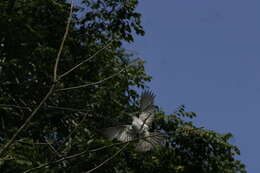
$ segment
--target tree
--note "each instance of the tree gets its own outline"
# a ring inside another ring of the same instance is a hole
[[[132,143],[121,143],[117,141],[108,141],[100,135],[99,130],[106,127],[122,124],[131,121],[131,116],[138,111],[138,93],[134,88],[147,88],[146,82],[150,81],[151,77],[144,72],[144,61],[126,52],[122,45],[123,41],[132,42],[134,34],[143,35],[144,31],[141,25],[141,15],[135,11],[138,0],[82,0],[80,4],[71,5],[64,0],[11,0],[0,2],[0,99],[0,146],[1,150],[0,171],[5,172],[109,172],[176,172],[180,173],[193,172],[222,172],[226,173],[245,172],[244,165],[234,158],[239,152],[238,148],[227,141],[232,134],[220,134],[216,132],[196,127],[190,122],[185,121],[182,117],[194,118],[194,113],[185,112],[184,106],[180,106],[173,114],[167,115],[158,108],[153,128],[162,131],[166,136],[163,146],[145,153],[136,152]],[[71,8],[74,13],[69,13]]]

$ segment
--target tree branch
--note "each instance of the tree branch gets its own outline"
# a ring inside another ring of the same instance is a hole
[[[66,143],[66,142],[71,136],[79,127],[86,118],[86,116],[85,114],[77,126],[72,130],[68,136],[66,136],[66,138],[64,140],[63,144]],[[66,149],[66,148],[62,151],[63,153]],[[58,149],[59,151],[60,146]]]
[[[125,142],[121,142],[110,144],[112,145],[105,146],[90,150],[86,150],[79,153],[64,157],[55,161],[42,164],[38,166],[27,170],[22,173],[28,173],[35,170],[40,169],[46,166],[54,164],[61,162],[65,160],[67,160],[79,157],[85,155],[87,153],[91,153],[103,150],[107,148],[108,148],[119,145],[126,144],[137,141],[141,139],[145,139],[147,138],[161,135],[164,136],[163,134],[157,134],[153,135],[150,135],[145,137],[139,138],[137,138],[133,140]]]
[[[28,110],[31,108],[19,106],[15,105],[1,104],[0,105],[0,109],[2,107],[11,108],[24,109]]]
[[[72,19],[73,3],[75,1],[71,0],[71,3],[69,16],[66,28],[61,44],[57,55],[56,60],[54,67],[54,70],[53,79],[55,83],[57,80],[57,71],[60,58],[62,50],[63,50],[64,44],[68,34],[70,24]]]
[[[0,153],[0,157],[7,151],[10,146],[25,127],[29,124],[31,120],[35,115],[41,107],[43,105],[53,92],[56,84],[57,76],[57,68],[59,61],[61,52],[63,48],[64,43],[66,39],[68,32],[69,25],[72,18],[71,15],[72,17],[73,0],[71,0],[71,7],[70,14],[68,20],[68,22],[61,45],[59,49],[59,51],[56,58],[56,61],[54,69],[54,76],[53,83],[48,92],[31,114],[15,133],[7,143],[1,148]]]
[[[81,62],[75,66],[70,69],[66,72],[59,76],[59,80],[60,79],[64,77],[79,67],[85,63],[91,60],[92,59],[98,54],[109,46],[113,41],[112,39],[111,41],[110,41],[102,48],[93,54],[93,55],[86,59]]]
[[[62,155],[58,153],[58,152],[52,145],[48,140],[46,137],[45,140],[46,142],[50,148],[50,150],[54,153],[59,157],[62,157]]]
[[[83,109],[78,109],[66,107],[55,106],[49,105],[45,105],[47,106],[42,106],[43,108],[48,109],[54,109],[67,111],[78,112],[86,113],[90,111],[89,110]],[[28,107],[26,107],[14,105],[4,104],[0,104],[0,109],[1,107],[6,108],[15,108],[19,109],[32,110]]]
[[[129,64],[124,68],[117,72],[113,74],[112,75],[105,78],[96,82],[89,83],[85,84],[72,87],[65,88],[56,90],[57,91],[64,91],[76,89],[82,88],[90,86],[99,84],[104,82],[112,78],[113,78],[118,75],[124,70],[128,68],[135,63],[139,62],[140,61],[142,60],[138,59],[136,60],[135,60]]]
[[[89,112],[89,110],[83,109],[78,109],[66,107],[63,107],[57,106],[48,105],[43,107],[49,109],[54,109],[67,111],[76,112],[85,113]]]
[[[127,143],[123,146],[123,147],[110,157],[101,163],[99,165],[88,171],[85,173],[90,173],[101,167],[108,162],[114,158],[128,146],[129,142]]]
[[[87,153],[87,151],[83,151],[83,152],[75,154],[70,156],[64,157],[53,162],[51,162],[39,165],[39,166],[29,169],[23,172],[23,173],[27,173],[35,170],[40,169],[46,166],[57,163],[61,162],[65,160],[72,159],[83,155]]]
[[[27,125],[28,125],[31,120],[41,107],[49,97],[52,93],[54,89],[55,85],[56,84],[53,84],[50,89],[46,95],[42,100],[40,103],[34,110],[31,114],[26,120],[23,124],[15,133],[11,138],[3,147],[3,149],[2,147],[0,151],[0,155],[1,157],[4,153],[14,141],[15,139],[26,126]]]

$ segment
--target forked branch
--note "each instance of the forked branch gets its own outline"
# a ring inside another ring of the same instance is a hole
[[[13,143],[16,138],[22,131],[30,122],[34,116],[35,116],[38,111],[51,95],[53,92],[56,84],[57,76],[57,69],[60,57],[64,44],[65,41],[67,37],[68,33],[69,26],[72,18],[73,0],[71,0],[71,3],[70,12],[67,24],[65,33],[63,38],[57,55],[56,60],[54,67],[54,72],[53,83],[49,90],[45,96],[38,105],[33,111],[22,125],[14,134],[8,142],[1,148],[0,153],[0,157],[3,156],[8,149]]]
[[[107,77],[96,82],[93,82],[85,84],[72,87],[65,88],[61,89],[57,89],[56,91],[64,91],[76,89],[82,88],[95,85],[102,83],[117,76],[118,75],[123,71],[128,68],[132,65],[142,60],[138,59],[137,59],[135,60],[129,64],[124,68],[117,72]]]
[[[27,170],[22,173],[28,173],[35,170],[40,169],[47,166],[59,163],[65,160],[68,160],[76,158],[83,156],[88,153],[92,153],[94,152],[101,151],[103,150],[111,147],[120,145],[125,144],[123,147],[109,158],[100,164],[96,167],[88,171],[95,170],[98,168],[99,168],[106,163],[111,160],[123,150],[129,143],[137,141],[141,139],[145,139],[151,137],[160,136],[158,135],[165,136],[162,134],[154,134],[145,137],[139,138],[137,138],[133,140],[125,142],[120,142],[105,146],[90,150],[86,150],[79,153],[64,157],[52,162],[45,163],[33,168]],[[87,171],[87,173],[91,173],[89,172]]]

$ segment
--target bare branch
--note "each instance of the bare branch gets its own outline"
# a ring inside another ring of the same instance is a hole
[[[142,60],[138,59],[136,60],[135,60],[126,66],[126,67],[115,73],[110,76],[107,77],[99,81],[85,84],[77,86],[65,88],[56,90],[57,91],[64,91],[76,89],[82,88],[90,86],[99,84],[104,82],[112,78],[113,78],[118,75],[123,71],[128,68],[135,63],[139,62],[140,61]]]
[[[78,112],[86,113],[90,111],[89,110],[83,109],[78,109],[66,107],[62,107],[58,106],[46,105],[48,106],[44,106],[44,108],[51,109],[63,110],[67,111]]]
[[[79,157],[87,153],[87,151],[83,151],[83,152],[75,154],[70,156],[64,157],[53,162],[51,162],[39,165],[39,166],[29,169],[23,172],[23,173],[27,173],[35,170],[40,169],[46,166],[57,163],[61,162],[65,160],[73,159],[74,158]]]
[[[108,42],[104,47],[100,49],[91,56],[88,58],[84,60],[75,66],[70,69],[66,72],[59,76],[59,80],[60,79],[64,77],[79,67],[85,63],[91,60],[92,59],[98,54],[108,47],[113,41],[114,40],[112,40]]]
[[[129,142],[127,143],[123,146],[123,147],[110,157],[101,163],[99,165],[88,171],[85,173],[90,173],[101,167],[108,162],[114,158],[128,146]]]
[[[119,145],[126,144],[137,141],[141,139],[145,139],[147,138],[161,135],[164,136],[163,134],[153,134],[155,135],[151,135],[140,138],[137,138],[133,140],[125,142],[120,142],[105,146],[90,150],[86,150],[79,153],[64,157],[55,161],[46,163],[44,164],[42,164],[38,166],[27,170],[22,173],[27,173],[35,170],[40,169],[49,165],[55,164],[61,162],[65,160],[67,160],[79,157],[84,155],[88,153],[91,153],[103,150],[107,148],[108,148]]]
[[[54,79],[53,83],[48,92],[45,96],[41,101],[39,104],[29,116],[24,123],[20,127],[6,144],[1,148],[0,152],[0,156],[1,156],[7,151],[10,146],[25,127],[29,124],[31,120],[38,111],[50,96],[52,94],[56,84],[57,76],[57,68],[60,57],[61,52],[63,48],[64,43],[66,39],[68,32],[69,25],[72,18],[71,15],[72,17],[73,0],[72,0],[71,4],[71,8],[70,13],[68,20],[68,24],[66,28],[62,42],[58,53],[56,59],[56,61],[54,69]]]
[[[57,71],[60,58],[62,50],[63,50],[64,44],[68,34],[69,28],[72,18],[73,4],[73,0],[71,0],[71,3],[69,16],[66,28],[61,44],[57,55],[56,60],[54,67],[54,70],[53,79],[55,83],[57,80]]]
[[[1,116],[2,128],[4,131],[5,129],[5,123],[4,118],[5,117]]]
[[[0,154],[1,157],[4,153],[14,141],[15,139],[26,126],[31,120],[41,107],[49,97],[52,93],[54,89],[55,85],[54,83],[46,95],[39,104],[34,110],[31,114],[26,120],[23,124],[15,133],[11,138],[3,147],[2,149],[1,147]]]
[[[89,112],[89,110],[83,109],[79,109],[64,107],[56,106],[49,105],[45,106],[41,106],[45,109],[53,109],[62,110],[76,112],[80,112],[85,113]],[[8,108],[14,108],[21,109],[30,110],[30,111],[32,110],[28,107],[24,107],[15,105],[1,104],[0,105],[0,109],[1,107]]]
[[[0,109],[2,107],[11,108],[24,109],[28,110],[31,108],[19,106],[15,105],[1,104],[0,105]]]
[[[58,157],[62,157],[62,155],[58,153],[58,152],[52,145],[48,140],[48,139],[45,138],[45,140],[48,145],[53,153],[55,153]]]
[[[65,142],[70,138],[72,134],[76,132],[76,131],[86,118],[87,114],[86,116],[85,114],[77,126],[71,131],[69,135],[65,138],[63,143],[67,143]],[[67,149],[65,148],[63,151],[64,151]],[[59,146],[59,148],[60,148],[60,147]]]
[[[85,84],[77,86],[65,88],[56,90],[57,91],[64,91],[76,89],[82,88],[90,86],[99,84],[104,82],[114,77],[123,71],[123,70],[120,71],[108,77],[96,82],[90,83]]]
[[[35,145],[48,145],[48,143],[39,142],[33,143],[23,141],[19,140],[16,140],[16,142],[23,144],[32,146]],[[49,142],[49,144],[53,144],[51,143]]]
[[[3,158],[0,158],[0,161],[4,161],[15,160],[15,158],[11,156],[7,156]]]

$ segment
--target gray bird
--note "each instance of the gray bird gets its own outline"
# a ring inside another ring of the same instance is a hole
[[[156,109],[154,105],[154,100],[155,96],[152,92],[148,91],[144,91],[141,95],[140,104],[140,112],[139,117],[133,116],[132,119],[132,124],[130,125],[122,125],[103,129],[103,135],[110,140],[116,139],[123,142],[127,142],[135,140],[137,141],[136,147],[136,151],[138,151],[143,152],[148,151],[161,144],[163,137],[162,133],[156,132],[150,132],[149,129],[154,119]]]

